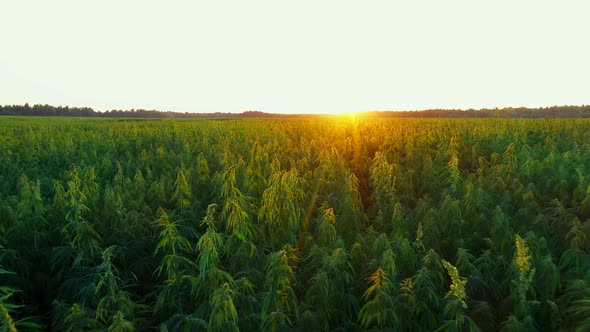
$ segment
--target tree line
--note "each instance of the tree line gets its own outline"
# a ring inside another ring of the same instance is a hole
[[[104,112],[96,111],[89,107],[56,106],[36,104],[31,107],[28,103],[23,105],[0,105],[0,115],[11,116],[50,116],[75,117],[135,118],[263,118],[293,118],[326,116],[326,114],[285,114],[269,113],[258,111],[248,111],[240,113],[225,113],[221,112],[209,113],[200,113],[165,111],[139,109],[123,110],[109,110]],[[572,106],[567,105],[535,108],[520,107],[516,108],[510,107],[498,109],[470,109],[466,110],[452,109],[432,109],[416,111],[372,111],[360,112],[359,116],[367,118],[497,118],[590,118],[590,105]]]

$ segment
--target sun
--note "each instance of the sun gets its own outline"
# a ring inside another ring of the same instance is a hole
[[[344,117],[354,117],[358,116],[361,112],[362,111],[341,111],[335,110],[325,113],[327,114],[335,116]]]

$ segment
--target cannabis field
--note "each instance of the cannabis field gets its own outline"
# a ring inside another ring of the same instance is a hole
[[[590,120],[524,119],[362,119],[349,117],[318,119],[231,119],[149,120],[5,117],[0,119],[0,318],[3,330],[108,331],[329,331],[395,330],[404,331],[589,331],[590,325]]]

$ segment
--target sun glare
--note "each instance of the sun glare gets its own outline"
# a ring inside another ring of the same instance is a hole
[[[361,115],[364,112],[360,111],[355,111],[353,112],[343,112],[336,115],[338,118],[347,120],[348,121],[356,122],[360,119]]]
[[[346,111],[342,112],[338,111],[333,111],[335,112],[329,112],[328,114],[337,116],[341,117],[345,117],[350,116],[350,117],[359,116],[357,115],[361,112],[359,111]]]

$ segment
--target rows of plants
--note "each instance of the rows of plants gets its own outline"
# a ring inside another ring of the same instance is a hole
[[[247,119],[149,120],[4,117],[0,119],[0,321],[4,330],[108,331],[229,331],[288,330],[513,331],[590,330],[590,120],[479,119],[475,120],[360,119],[351,117],[324,119]]]

